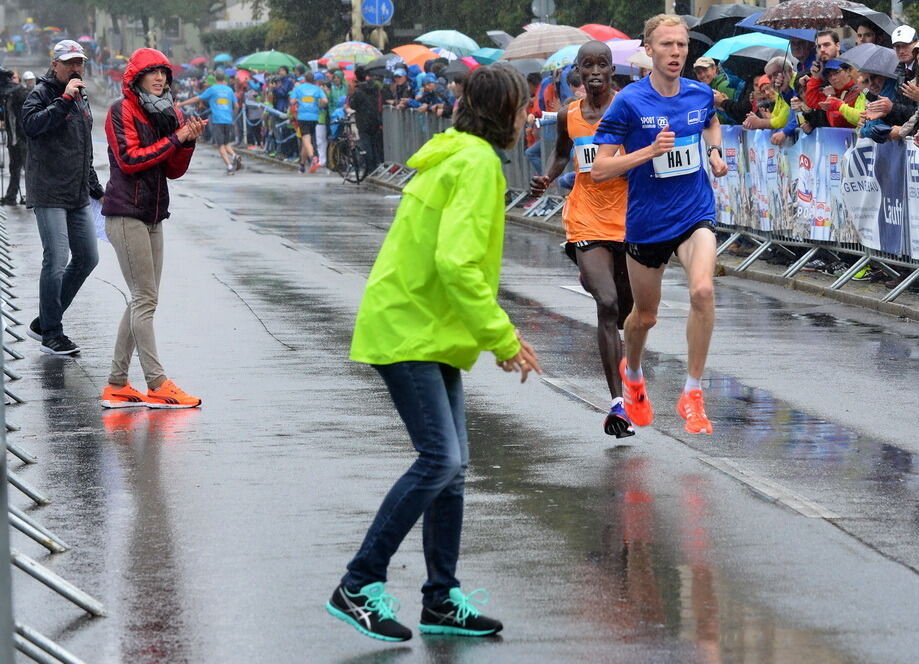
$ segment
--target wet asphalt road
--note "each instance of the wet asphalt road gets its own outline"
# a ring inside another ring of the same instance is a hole
[[[687,436],[672,409],[683,379],[685,289],[677,269],[668,273],[660,322],[651,335],[647,368],[658,420],[621,447],[601,432],[601,411],[608,402],[595,349],[595,312],[553,236],[508,226],[501,301],[541,355],[547,378],[520,385],[484,357],[465,379],[472,454],[460,575],[467,590],[485,586],[493,597],[487,609],[507,626],[498,640],[417,637],[401,647],[371,641],[328,616],[322,608],[387,488],[412,460],[405,433],[376,374],[346,360],[350,328],[367,273],[398,201],[386,192],[345,184],[330,176],[303,176],[253,160],[235,177],[224,176],[212,148],[201,148],[187,177],[175,184],[157,329],[166,373],[205,401],[201,411],[103,413],[99,407],[125,288],[110,246],[100,246],[101,262],[65,319],[66,330],[84,349],[77,360],[42,356],[31,339],[15,345],[28,357],[9,365],[25,377],[12,387],[29,402],[7,410],[22,430],[10,439],[42,458],[36,467],[12,467],[54,498],[53,505],[29,510],[75,548],[53,557],[15,532],[14,544],[106,603],[108,618],[95,619],[14,571],[16,615],[91,662],[142,664],[197,662],[914,662],[919,651],[919,485],[917,427],[919,408],[919,327],[775,287],[726,278],[718,280],[718,321],[707,382],[708,410],[717,426],[714,437]],[[19,268],[16,293],[26,321],[36,309],[40,246],[32,214],[20,210],[7,220]],[[402,600],[401,619],[415,626],[424,572],[419,533],[414,530],[393,562],[388,589]]]

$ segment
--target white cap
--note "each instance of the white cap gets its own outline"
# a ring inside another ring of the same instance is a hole
[[[907,44],[911,44],[916,41],[917,35],[916,31],[911,27],[907,25],[901,25],[894,30],[891,37],[892,44],[902,43]]]
[[[36,79],[36,75],[31,71],[25,71],[22,76],[22,80],[34,80]]]
[[[85,60],[86,56],[82,45],[75,41],[71,40],[62,40],[54,46],[53,51],[54,59],[60,61],[66,61],[74,59],[80,59]]]

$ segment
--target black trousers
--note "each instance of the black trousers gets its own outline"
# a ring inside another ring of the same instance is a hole
[[[8,146],[9,156],[9,184],[4,199],[8,201],[14,202],[18,200],[18,195],[21,173],[25,163],[27,146],[25,142],[21,142],[14,145]]]

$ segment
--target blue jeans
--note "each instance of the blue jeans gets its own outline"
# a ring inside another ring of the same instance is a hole
[[[541,141],[537,139],[537,142],[525,149],[525,155],[532,167],[534,172],[533,174],[538,176],[542,174]]]
[[[388,492],[358,552],[348,565],[342,581],[351,591],[370,583],[386,581],[388,564],[403,540],[419,518],[423,516],[423,545],[428,577],[422,588],[424,606],[439,604],[447,599],[450,589],[461,585],[455,576],[459,551],[464,502],[465,471],[468,465],[468,442],[465,424],[464,401],[460,370],[434,362],[400,362],[395,364],[374,366],[381,373],[419,457]]]
[[[43,257],[39,285],[39,309],[40,325],[44,340],[50,340],[63,334],[62,317],[87,277],[98,263],[97,235],[89,204],[81,208],[74,209],[35,207],[34,211],[43,248]]]

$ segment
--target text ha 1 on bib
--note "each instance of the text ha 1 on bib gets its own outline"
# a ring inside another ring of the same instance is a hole
[[[674,148],[662,155],[652,159],[655,176],[659,178],[666,178],[693,173],[699,170],[701,162],[699,145],[701,134],[695,134],[688,136],[676,138]]]
[[[593,143],[593,136],[587,136],[583,137],[578,137],[573,139],[576,160],[579,173],[587,173],[591,172],[593,163],[596,157],[597,145]]]

